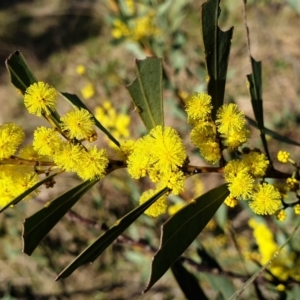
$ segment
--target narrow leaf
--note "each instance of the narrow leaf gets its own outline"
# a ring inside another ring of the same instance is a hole
[[[187,270],[182,264],[180,260],[178,260],[172,265],[171,269],[176,280],[182,291],[187,299],[192,300],[197,300],[201,299],[205,300],[208,299],[205,294],[203,290],[201,288],[196,277]]]
[[[158,125],[164,125],[163,107],[162,84],[162,60],[158,58],[152,57],[148,57],[144,60],[136,60],[137,77],[127,88],[139,113],[141,118],[147,129],[149,131],[153,128]]]
[[[10,79],[13,85],[23,94],[24,94],[26,90],[29,86],[37,81],[33,74],[29,68],[25,60],[25,59],[20,51],[15,51],[14,53],[9,56],[5,63],[8,71],[10,75]]]
[[[30,256],[40,242],[51,230],[58,222],[67,212],[98,180],[97,178],[96,180],[86,181],[80,184],[74,188],[70,190],[48,203],[39,211],[30,217],[25,219],[23,226],[23,232],[22,236],[23,240],[23,252]]]
[[[100,130],[106,134],[109,139],[119,147],[120,145],[119,143],[105,127],[95,118],[93,114],[80,99],[77,95],[73,94],[66,93],[64,92],[60,92],[61,95],[69,102],[73,105],[73,106],[82,108],[90,112],[93,117],[95,124]]]
[[[208,93],[212,98],[213,111],[212,112],[212,117],[215,121],[217,109],[223,104],[224,100],[226,77],[233,31],[233,26],[227,31],[222,31],[218,26],[218,18],[220,14],[219,0],[207,0],[202,6],[202,29],[204,45],[205,49],[207,70],[209,79],[208,84]]]
[[[252,69],[252,73],[247,75],[247,78],[249,86],[249,90],[251,98],[251,102],[256,121],[258,125],[258,128],[263,130],[264,128],[263,108],[262,93],[262,80],[261,65],[261,61],[255,61],[252,56],[250,56],[251,66]]]
[[[77,268],[84,264],[94,261],[117,237],[121,234],[150,206],[158,199],[168,191],[168,188],[164,188],[152,197],[147,201],[130,212],[122,218],[116,221],[114,225],[107,231],[103,234],[93,243],[89,246],[78,256],[57,276],[56,280],[67,277],[73,273]]]
[[[261,61],[255,61],[249,52],[252,71],[252,73],[247,75],[247,77],[252,107],[257,124],[258,128],[260,131],[260,135],[265,152],[270,162],[271,162],[271,158],[269,152],[267,143],[265,135],[264,121],[263,112],[262,87],[262,80]]]
[[[144,292],[148,291],[156,281],[158,281],[164,274],[189,246],[201,232],[228,195],[227,185],[224,184],[212,190],[192,201],[169,219],[161,228],[161,237],[160,246],[153,258],[151,272],[148,284]]]
[[[18,203],[28,195],[35,190],[40,186],[45,183],[47,182],[57,175],[59,174],[57,173],[53,173],[55,174],[52,174],[40,181],[24,192],[14,199],[9,203],[2,208],[1,207],[0,213],[7,209],[8,207],[16,205]]]
[[[283,142],[287,144],[295,145],[296,146],[300,146],[300,143],[289,138],[281,135],[265,127],[264,126],[264,131],[266,135],[268,135],[277,140]],[[251,126],[258,128],[258,126],[256,122],[252,119],[246,116],[246,118]]]

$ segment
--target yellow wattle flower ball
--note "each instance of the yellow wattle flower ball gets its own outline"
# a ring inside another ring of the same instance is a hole
[[[92,115],[86,110],[82,108],[77,108],[77,107],[63,116],[62,115],[61,120],[62,124],[61,125],[62,130],[67,131],[68,136],[72,139],[75,138],[79,140],[87,140],[92,141],[96,139],[96,133],[94,127],[95,123]]]
[[[6,123],[1,125],[0,126],[0,159],[7,158],[15,154],[19,145],[20,145],[23,140],[25,136],[25,134],[21,126],[18,125],[14,123]]]
[[[283,209],[281,209],[277,211],[276,214],[276,219],[279,221],[284,221],[286,219],[287,215],[286,211]]]
[[[24,103],[30,114],[34,114],[38,116],[42,116],[42,113],[49,114],[53,109],[54,111],[57,101],[57,93],[55,88],[46,83],[42,82],[36,82],[31,85],[26,89],[24,97]]]
[[[85,85],[81,90],[82,97],[87,100],[91,98],[95,95],[95,85],[94,87],[93,83],[89,83]]]
[[[188,115],[188,122],[193,123],[200,120],[203,120],[209,116],[213,107],[211,103],[211,96],[205,93],[193,92],[186,100],[186,102],[185,109]]]
[[[261,183],[263,184],[259,184],[256,188],[256,192],[254,194],[253,192],[252,200],[249,204],[249,206],[253,211],[255,213],[261,215],[271,215],[275,213],[279,208],[281,204],[281,195],[279,191],[272,185],[267,183]]]
[[[279,151],[277,155],[277,157],[278,161],[283,163],[287,163],[290,157],[290,153],[286,151]]]

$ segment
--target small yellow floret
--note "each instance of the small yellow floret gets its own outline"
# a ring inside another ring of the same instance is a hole
[[[283,209],[281,209],[277,211],[275,215],[276,215],[276,219],[280,221],[284,221],[286,218],[287,214],[285,210]]]
[[[149,216],[154,218],[166,212],[167,208],[166,200],[166,196],[165,195],[161,197],[146,210],[145,211],[144,213]],[[151,189],[149,190],[144,192],[141,196],[139,201],[140,205],[144,203],[148,200],[158,192],[159,191]]]
[[[256,178],[258,177],[262,177],[265,175],[269,162],[265,154],[254,151],[251,151],[250,153],[243,155],[242,159],[245,164],[248,168],[251,175]]]
[[[109,161],[108,159],[108,155],[105,149],[100,149],[100,150],[95,146],[86,151],[83,151],[82,153],[80,165],[78,165],[77,171],[75,168],[75,170],[79,176],[80,177],[84,180],[91,180],[95,178],[102,179],[105,175],[106,169],[108,165]]]
[[[30,114],[34,114],[41,117],[42,113],[49,114],[51,113],[49,112],[55,110],[55,106],[57,101],[57,93],[54,87],[51,86],[46,83],[42,82],[38,82],[31,85],[26,89],[24,97],[24,103]]]
[[[128,157],[127,163],[128,167],[127,170],[131,177],[135,179],[138,179],[146,176],[151,168],[151,149],[149,148],[148,141],[145,136],[136,141],[134,145],[134,148],[132,152]]]
[[[239,147],[246,143],[250,135],[250,131],[245,127],[244,126],[241,130],[237,131],[230,131],[227,135],[223,135],[221,136],[225,139],[221,141],[224,143],[223,144],[231,150],[235,150]]]
[[[288,186],[291,189],[289,190],[295,191],[299,189],[299,184],[296,178],[289,177],[291,178],[287,178],[286,182]]]
[[[248,168],[242,160],[232,160],[228,162],[224,169],[224,177],[226,182],[231,182],[236,178],[238,174],[242,172],[245,173],[249,172]]]
[[[184,146],[182,141],[179,135],[175,129],[168,127],[157,126],[151,130],[148,136],[148,147],[152,147],[151,152],[155,166],[163,172],[168,172],[176,169],[182,166],[186,158],[186,154]]]
[[[283,163],[287,163],[290,157],[290,153],[286,151],[279,151],[277,155],[277,157],[278,161]]]
[[[85,150],[83,149],[81,145],[75,145],[68,142],[63,142],[61,145],[61,150],[58,152],[54,153],[53,157],[54,161],[59,167],[68,172],[76,172],[81,165],[82,163],[82,158],[84,155]]]
[[[211,123],[209,122],[198,122],[197,126],[193,128],[190,135],[192,143],[198,148],[200,152],[203,157],[208,163],[213,164],[217,163],[221,158],[221,151],[219,145],[216,141],[216,135],[214,131],[214,129]]]
[[[68,134],[71,139],[75,138],[79,140],[87,140],[91,141],[95,140],[96,133],[94,127],[95,122],[94,124],[93,116],[86,110],[82,108],[78,109],[79,108],[75,108],[75,109],[67,113],[63,116],[61,118],[62,125],[61,126],[63,130],[68,132]]]
[[[230,194],[229,197],[228,195],[224,201],[224,205],[225,204],[230,207],[232,208],[236,206],[238,203],[237,199]]]
[[[267,183],[263,183],[258,185],[252,199],[253,201],[250,202],[249,206],[253,211],[255,213],[261,215],[271,215],[275,213],[279,208],[281,204],[281,196],[279,191],[272,185]]]
[[[18,125],[14,123],[5,123],[0,126],[0,159],[7,158],[15,154],[19,145],[20,145],[23,140],[25,136],[24,132],[21,126]]]
[[[51,128],[47,128],[42,126],[37,128],[34,133],[33,147],[35,151],[36,151],[41,155],[51,156],[55,153],[59,151],[63,142],[62,141],[58,133],[55,129]]]
[[[294,207],[295,214],[300,215],[300,204],[296,204]]]
[[[209,116],[213,107],[212,108],[211,100],[211,96],[205,93],[194,92],[187,98],[186,103],[186,107],[185,109],[188,115],[188,120],[193,123],[196,121],[200,120],[205,119]]]
[[[217,113],[217,116],[216,123],[218,127],[218,131],[222,134],[229,135],[230,131],[237,132],[241,130],[245,125],[246,122],[244,113],[237,108],[239,107],[235,104],[231,103],[229,105],[225,104],[220,107]]]
[[[184,189],[185,177],[183,172],[181,171],[174,171],[176,172],[171,172],[163,173],[161,177],[160,176],[161,184],[164,186],[166,186],[171,190],[172,194],[177,195],[183,191]]]
[[[254,185],[254,179],[251,175],[244,171],[245,172],[239,172],[236,176],[232,177],[230,183],[228,184],[228,188],[230,192],[233,197],[237,198],[241,197],[242,199],[247,200],[252,196]]]

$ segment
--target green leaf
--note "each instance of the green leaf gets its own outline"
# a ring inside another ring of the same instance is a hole
[[[10,55],[6,61],[6,66],[8,71],[10,75],[10,79],[13,85],[24,94],[27,88],[32,84],[36,82],[37,82],[37,80],[27,65],[25,59],[20,51],[17,51]]]
[[[296,146],[300,146],[300,143],[289,138],[281,135],[265,127],[264,126],[264,130],[265,134],[270,136],[275,139],[285,143],[288,144],[294,145]],[[256,122],[252,119],[251,118],[246,116],[246,118],[251,126],[258,128],[258,126]]]
[[[89,246],[78,256],[57,276],[56,280],[67,277],[73,273],[77,268],[84,264],[94,261],[117,237],[121,234],[150,206],[158,199],[168,191],[168,188],[164,188],[157,193],[152,197],[144,203],[133,210],[120,219],[116,221],[114,225],[110,229],[104,233],[93,243]]]
[[[58,222],[79,199],[99,180],[97,179],[89,181],[85,181],[74,188],[70,190],[48,203],[39,211],[30,217],[25,219],[23,226],[23,232],[22,236],[23,240],[23,252],[29,255],[31,255],[39,243],[51,230]]]
[[[205,49],[207,70],[209,78],[208,85],[208,93],[212,98],[212,106],[213,104],[212,117],[215,120],[218,108],[223,104],[224,98],[226,79],[227,70],[230,51],[232,35],[233,35],[233,26],[227,31],[222,31],[218,26],[218,18],[220,14],[219,0],[207,0],[202,6],[202,29],[204,45]]]
[[[193,300],[197,300],[201,299],[205,300],[208,299],[203,291],[200,286],[196,277],[187,270],[182,264],[180,260],[178,260],[172,265],[171,269],[175,278],[186,298],[186,299]]]
[[[148,291],[156,281],[158,281],[164,274],[198,236],[223,202],[228,195],[227,185],[225,184],[212,190],[192,201],[174,215],[162,226],[161,235],[160,247],[153,258],[151,272],[148,284],[144,292]]]
[[[82,108],[90,112],[93,117],[95,124],[100,130],[106,134],[109,139],[119,147],[120,145],[119,143],[105,127],[95,118],[93,114],[80,99],[77,95],[73,94],[66,93],[64,92],[60,92],[61,95],[69,102],[74,106],[77,107]]]
[[[271,163],[271,158],[269,152],[267,143],[265,135],[264,122],[263,111],[262,88],[262,80],[261,61],[255,61],[250,54],[250,59],[251,63],[252,73],[247,75],[247,79],[248,81],[252,107],[257,124],[259,131],[260,129],[260,134],[263,146],[267,156]]]
[[[8,207],[16,205],[18,203],[24,198],[32,192],[38,188],[38,187],[47,182],[51,179],[57,175],[59,174],[57,173],[53,173],[55,174],[52,174],[40,181],[24,192],[18,196],[2,208],[1,207],[0,213],[7,209]]]
[[[255,61],[252,56],[250,56],[252,71],[252,73],[247,75],[247,77],[249,85],[249,91],[250,93],[252,106],[257,124],[259,129],[264,129],[263,107],[262,94],[262,80],[261,65],[261,61]]]
[[[138,112],[148,131],[158,125],[164,125],[163,107],[162,84],[162,60],[158,58],[152,57],[148,57],[144,60],[136,60],[137,77],[127,88],[132,98]]]
[[[223,297],[223,299],[228,299],[235,291],[235,289],[231,280],[228,278],[227,277],[214,274],[204,273],[205,276],[212,286],[213,290],[215,291],[219,291]]]

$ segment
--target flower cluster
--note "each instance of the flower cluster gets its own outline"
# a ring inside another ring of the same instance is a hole
[[[256,179],[264,176],[268,166],[269,162],[264,154],[257,151],[249,151],[248,149],[241,155],[240,159],[235,159],[228,162],[224,169],[224,175],[225,181],[228,183],[228,187],[230,194],[225,201],[225,204],[232,207],[237,199],[249,200],[249,207],[257,214],[265,215],[268,214],[274,214],[279,208],[281,204],[281,194],[273,185],[263,182],[256,183]]]
[[[231,150],[235,150],[240,146],[246,142],[250,132],[246,128],[246,123],[244,113],[239,110],[236,104],[222,105],[217,112],[217,118],[215,122],[211,119],[211,113],[212,109],[211,98],[208,94],[195,92],[186,99],[186,110],[188,117],[188,121],[193,127],[191,134],[191,141],[199,149],[202,156],[208,163],[215,164],[219,162],[221,158],[221,147],[228,148]]]
[[[53,87],[43,82],[38,82],[31,85],[26,91],[24,97],[24,102],[29,112],[38,116],[44,116],[50,123],[52,127],[40,126],[34,132],[33,144],[25,146],[17,151],[25,136],[23,130],[19,125],[12,123],[7,123],[0,126],[0,206],[5,206],[17,196],[38,182],[40,174],[49,174],[52,170],[57,169],[68,172],[76,172],[81,179],[86,180],[91,180],[97,178],[102,178],[105,174],[109,162],[107,153],[105,149],[99,149],[95,146],[89,144],[97,139],[95,128],[94,118],[87,110],[77,107],[60,117],[56,111],[57,93]],[[87,140],[88,144],[83,144]]]
[[[170,127],[156,126],[145,136],[137,140],[132,146],[132,150],[130,151],[127,159],[128,171],[132,178],[138,179],[142,177],[149,176],[152,182],[157,183],[157,190],[166,186],[171,190],[173,194],[178,194],[183,191],[184,185],[185,175],[181,169],[185,162],[187,157],[182,141],[176,130]],[[161,214],[166,211],[166,205],[152,205],[148,210],[148,215],[152,216]],[[142,202],[146,196],[143,196],[140,201]],[[159,203],[163,203],[162,199]]]
[[[38,182],[38,176],[33,167],[32,166],[24,165],[25,166],[9,164],[10,161],[13,161],[13,157],[16,153],[25,136],[24,132],[21,126],[14,123],[5,123],[0,126],[0,161],[5,162],[5,164],[0,164],[0,206],[4,206],[10,202],[14,198]],[[28,153],[34,151],[28,151],[28,148],[24,148],[19,151],[19,156],[28,159]],[[28,194],[27,199],[31,198]]]

